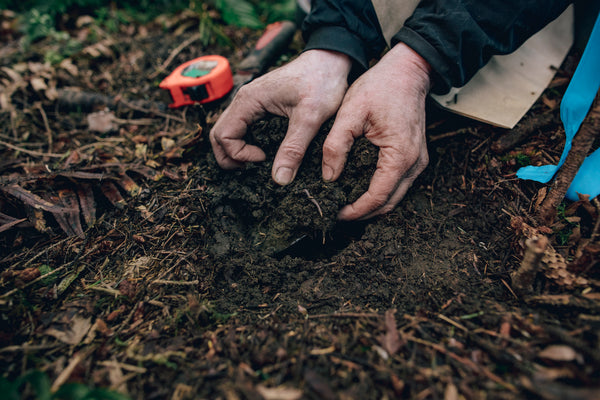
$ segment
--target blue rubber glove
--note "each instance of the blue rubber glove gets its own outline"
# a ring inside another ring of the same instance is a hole
[[[565,160],[567,155],[571,148],[572,140],[588,112],[595,97],[600,87],[600,15],[596,22],[580,61],[561,102],[560,109],[560,114],[565,130],[566,138],[565,147],[557,166],[549,165],[537,167],[531,166],[523,167],[517,171],[517,178],[533,180],[543,183],[550,181]],[[566,194],[567,199],[574,201],[578,200],[578,193],[590,195],[590,200],[600,193],[600,149],[598,149],[584,161]]]

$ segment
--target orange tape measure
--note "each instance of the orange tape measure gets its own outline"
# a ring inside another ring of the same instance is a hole
[[[230,66],[228,60],[222,56],[214,55],[208,55],[194,59],[183,64],[178,67],[160,83],[159,87],[164,89],[169,90],[173,103],[168,106],[174,108],[197,103],[207,103],[221,98],[231,91],[233,87],[233,78]]]

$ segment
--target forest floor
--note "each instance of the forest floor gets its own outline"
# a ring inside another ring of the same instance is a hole
[[[0,58],[0,386],[30,396],[36,389],[33,377],[42,377],[52,391],[76,382],[87,388],[106,388],[105,397],[118,392],[134,399],[385,399],[398,398],[431,399],[600,399],[600,246],[598,201],[563,202],[553,222],[541,226],[534,217],[547,185],[518,180],[514,174],[521,165],[557,163],[564,144],[564,132],[558,115],[560,100],[579,56],[574,51],[559,69],[552,84],[519,125],[511,132],[430,108],[428,116],[429,165],[394,212],[362,223],[336,223],[335,212],[364,192],[376,162],[377,149],[363,140],[356,143],[340,181],[325,184],[320,177],[320,146],[331,123],[324,125],[293,184],[280,188],[270,180],[270,163],[288,121],[272,116],[253,125],[247,137],[266,149],[268,161],[231,172],[218,169],[207,136],[224,104],[168,109],[157,106],[165,96],[157,84],[178,64],[204,54],[222,54],[236,67],[261,32],[223,27],[234,46],[205,45],[196,38],[198,19],[187,13],[141,26],[129,25],[116,32],[101,31],[81,18],[68,32],[82,47],[57,64],[44,63],[44,56],[65,46],[49,39],[33,43],[24,50],[10,13],[4,12]],[[539,260],[531,288],[517,291],[512,278],[522,263],[526,240],[536,236],[550,239]],[[302,46],[299,34],[280,63],[296,55]],[[499,139],[526,131],[517,143],[503,146]],[[66,89],[87,93],[77,97]]]

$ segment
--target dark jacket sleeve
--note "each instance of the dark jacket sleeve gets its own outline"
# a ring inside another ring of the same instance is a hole
[[[452,86],[461,87],[495,54],[507,54],[515,50],[531,36],[561,14],[572,1],[562,0],[422,0],[413,14],[405,23],[404,27],[392,38],[392,46],[403,41],[430,63],[433,69],[433,93],[446,94]],[[303,23],[304,38],[307,42],[307,49],[316,48],[340,51],[352,57],[363,70],[367,68],[369,60],[380,53],[385,45],[374,9],[370,1],[360,0],[317,0],[312,2],[312,10]]]
[[[447,93],[452,86],[461,87],[482,67],[486,64],[493,55],[511,53],[529,38],[562,13],[571,1],[558,0],[423,0],[401,30],[392,39],[392,45],[402,41],[418,53],[430,63],[434,71],[432,92],[440,94]]]
[[[370,1],[358,0],[312,0],[311,11],[304,20],[302,25],[303,37],[307,44],[304,50],[313,49],[322,49],[339,51],[348,55],[353,59],[356,73],[363,73],[367,68],[371,59],[381,54],[385,44],[379,25],[375,11]]]

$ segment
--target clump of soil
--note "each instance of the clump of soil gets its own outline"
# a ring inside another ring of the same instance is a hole
[[[358,139],[348,156],[352,162],[336,182],[324,182],[321,177],[322,144],[333,121],[324,124],[308,150],[295,180],[289,185],[282,187],[273,182],[271,176],[272,160],[287,130],[287,119],[274,116],[251,125],[246,140],[262,148],[267,153],[267,159],[264,163],[248,164],[241,170],[233,172],[220,170],[211,155],[211,166],[210,181],[219,182],[218,190],[211,193],[211,201],[216,211],[215,220],[223,223],[219,232],[214,232],[216,240],[211,249],[213,254],[225,254],[227,248],[223,242],[223,234],[229,230],[236,231],[240,238],[266,254],[273,255],[282,254],[300,241],[311,242],[326,247],[340,236],[351,224],[340,224],[337,220],[337,214],[341,207],[354,201],[366,191],[377,161],[377,148],[363,138]],[[313,250],[319,250],[317,245]]]

